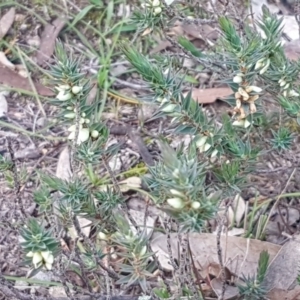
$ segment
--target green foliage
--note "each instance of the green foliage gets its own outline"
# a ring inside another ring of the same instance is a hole
[[[294,136],[287,128],[283,127],[279,127],[278,131],[276,132],[273,130],[272,129],[273,138],[271,141],[273,145],[274,148],[280,151],[286,150],[290,148],[292,144],[294,137]]]
[[[53,238],[50,230],[46,230],[40,225],[36,219],[30,218],[27,222],[26,226],[23,227],[20,232],[21,235],[24,240],[21,245],[26,253],[30,252],[49,251],[56,253],[58,250],[59,243]]]
[[[263,285],[263,281],[265,277],[267,271],[269,260],[269,253],[266,251],[261,251],[260,256],[258,264],[258,268],[256,278],[253,278],[244,276],[243,279],[245,283],[244,285],[238,285],[239,290],[240,294],[243,298],[243,299],[252,300],[258,300],[265,299],[266,294],[267,292],[264,287]]]

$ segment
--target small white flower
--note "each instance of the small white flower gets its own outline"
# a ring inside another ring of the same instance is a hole
[[[242,82],[243,80],[241,76],[236,75],[236,76],[233,77],[233,82],[238,84]]]
[[[169,103],[171,104],[169,104],[160,110],[167,113],[171,112],[175,111],[173,110],[178,106],[175,104]]]
[[[88,124],[90,123],[90,119],[85,119],[85,123]]]
[[[218,154],[218,150],[216,149],[214,149],[211,155],[211,158],[217,157],[215,156]]]
[[[285,90],[289,88],[290,87],[290,83],[288,83],[282,88]]]
[[[206,136],[202,136],[196,140],[196,146],[198,147],[202,147],[206,142],[208,137]]]
[[[33,257],[34,253],[31,251],[27,253],[26,256],[29,257]]]
[[[33,255],[32,262],[35,268],[38,268],[38,265],[42,262],[43,258],[40,252],[35,252]]]
[[[160,0],[153,0],[152,2],[152,6],[155,7],[160,5]]]
[[[84,124],[85,123],[85,119],[84,118],[80,118],[79,122],[80,124]]]
[[[200,208],[201,204],[199,203],[201,202],[195,201],[193,202],[192,202],[191,206],[193,209],[197,209]]]
[[[154,15],[157,15],[161,13],[162,12],[162,8],[160,7],[156,7],[154,10]]]
[[[82,86],[73,86],[72,89],[72,93],[76,95],[77,94],[81,92],[83,88]]]
[[[200,153],[208,151],[211,147],[211,145],[207,143],[204,144],[204,145],[199,148]]]
[[[71,125],[68,129],[68,131],[73,132],[77,131],[76,130],[76,124]],[[79,125],[79,130],[82,129],[82,125]]]
[[[295,90],[290,90],[288,94],[290,97],[298,97],[299,96],[299,92],[298,94]]]
[[[70,99],[72,98],[72,94],[69,92],[64,91],[60,91],[56,97],[57,99],[61,101],[65,101]]]
[[[184,207],[184,205],[183,201],[179,198],[169,198],[168,200],[167,198],[167,203],[171,206],[176,209],[180,209]]]
[[[234,121],[232,125],[235,126],[240,127],[247,128],[252,124],[246,119],[241,119],[243,120],[238,120]]]
[[[78,135],[77,144],[79,145],[84,142],[88,140],[89,136],[89,129],[87,128],[82,128],[81,130],[80,128]],[[68,139],[73,140],[75,139],[75,131],[73,131],[69,134]]]
[[[47,264],[47,263],[49,264],[53,264],[54,260],[54,258],[53,254],[49,251],[43,251],[42,253],[41,251],[41,256],[42,256],[45,263]]]
[[[281,87],[285,85],[286,85],[286,81],[282,79],[281,78],[278,82],[280,86]]]
[[[45,263],[45,265],[46,269],[50,271],[52,268],[53,264],[47,263]]]
[[[97,130],[93,130],[91,133],[91,135],[93,138],[97,138],[99,136],[99,132]]]

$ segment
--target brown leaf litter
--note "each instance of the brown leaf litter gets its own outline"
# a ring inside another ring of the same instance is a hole
[[[49,60],[54,52],[56,41],[57,38],[61,30],[62,30],[66,23],[66,17],[62,18],[58,18],[53,21],[52,24],[49,23],[46,25],[42,34],[40,47],[38,53],[37,51],[36,60],[37,64],[41,66],[45,66],[47,61]]]
[[[24,78],[14,71],[0,64],[0,84],[14,88],[23,90],[31,92],[35,92],[28,78]],[[53,91],[49,88],[45,87],[45,86],[38,82],[33,82],[33,84],[38,94],[44,96],[52,96],[54,95]]]
[[[4,14],[2,18],[0,20],[0,40],[5,36],[11,27],[14,21],[15,17],[15,8],[13,7],[9,9],[6,14]]]

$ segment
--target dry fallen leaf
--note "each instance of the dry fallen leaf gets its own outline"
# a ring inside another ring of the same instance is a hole
[[[235,221],[236,223],[236,225],[239,226],[241,221],[242,221],[244,214],[245,214],[246,206],[245,200],[238,194],[237,194],[234,199],[231,205],[228,210],[228,216],[230,225],[233,225]]]
[[[57,165],[56,174],[57,177],[64,180],[68,181],[71,178],[72,174],[70,162],[70,152],[68,146],[66,146],[62,151],[60,154]]]
[[[12,70],[0,64],[0,84],[2,84],[13,88],[34,92],[28,79],[21,76],[19,74]],[[34,82],[34,85],[38,94],[44,96],[53,96],[54,92],[50,89],[46,87],[38,82]]]
[[[284,51],[287,58],[291,60],[298,60],[300,57],[300,40],[294,40],[289,42],[284,45]]]
[[[282,247],[273,260],[270,259],[271,262],[268,268],[263,284],[268,292],[274,288],[286,290],[290,288],[297,279],[299,273],[300,253],[300,235],[296,235],[298,236],[293,236],[293,238],[285,244]]]
[[[300,300],[300,286],[298,285],[293,289],[289,291],[280,289],[274,289],[268,293],[268,299],[275,300]]]
[[[13,7],[9,9],[7,13],[3,15],[3,16],[0,20],[0,40],[5,36],[11,27],[14,21],[15,15],[15,8]]]
[[[227,256],[223,258],[225,265],[231,273],[237,274],[239,277],[242,273],[247,276],[254,276],[257,271],[258,262],[260,254],[263,250],[267,250],[270,255],[270,261],[274,258],[282,246],[256,240],[230,236],[221,236],[221,245],[224,254],[225,252]],[[194,258],[195,263],[203,267],[204,266],[209,263],[219,263],[216,236],[208,233],[191,233],[189,236],[190,247]],[[173,268],[169,262],[169,257],[167,247],[167,236],[160,233],[154,233],[151,243],[152,251],[156,252],[157,257],[163,268],[171,272]],[[177,234],[171,234],[171,240],[170,240],[173,256],[176,257],[178,253],[178,241]]]
[[[226,284],[226,288],[223,300],[236,299],[235,297],[239,295],[239,291],[237,287]],[[223,287],[223,283],[222,279],[218,278],[214,278],[211,282],[211,286],[215,293],[218,297],[221,295]]]
[[[217,99],[222,99],[227,97],[232,94],[232,90],[229,88],[225,87],[223,88],[212,88],[202,89],[196,88],[192,89],[192,98],[199,103],[204,104],[214,103]],[[185,96],[189,93],[187,92],[183,94]]]
[[[45,64],[50,58],[54,51],[55,47],[56,39],[58,36],[63,27],[65,26],[66,22],[66,16],[63,20],[63,18],[58,18],[54,20],[52,24],[48,23],[45,27],[43,33],[42,31],[40,47],[37,53],[36,58],[37,64],[44,66]]]

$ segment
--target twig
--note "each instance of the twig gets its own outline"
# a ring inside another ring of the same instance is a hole
[[[285,192],[289,184],[297,169],[295,167],[294,169],[289,177],[289,178],[284,188],[281,193],[277,196],[277,198],[268,215],[268,217],[265,223],[264,227],[262,231],[262,233],[265,232],[266,228],[267,225],[272,215],[274,210],[278,203],[281,198],[281,197]]]
[[[17,169],[17,165],[14,154],[14,151],[12,147],[12,142],[10,138],[8,136],[7,141],[7,143],[8,151],[11,157],[12,165],[13,178],[14,184],[14,188],[16,196],[16,200],[17,208],[19,209],[21,213],[21,217],[24,219],[26,219],[27,214],[26,213],[23,206],[22,200],[20,195],[21,189],[18,173]]]

